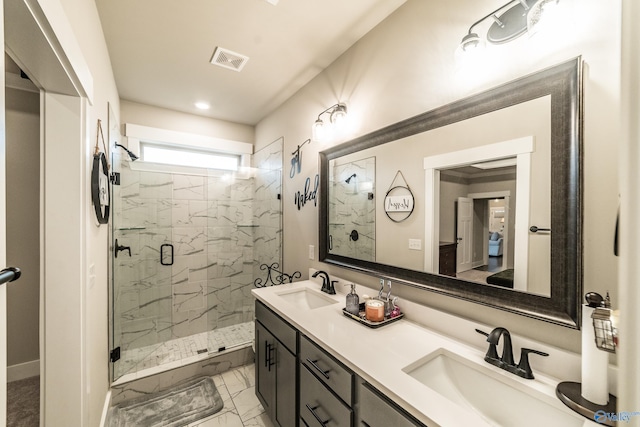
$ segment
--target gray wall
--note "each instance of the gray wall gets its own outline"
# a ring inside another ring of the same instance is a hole
[[[294,151],[296,144],[309,138],[311,127],[318,113],[337,102],[347,102],[352,132],[339,140],[305,147],[302,173],[292,178],[284,178],[284,261],[286,269],[305,271],[310,267],[318,268],[376,289],[377,278],[324,264],[308,258],[309,245],[318,246],[318,209],[309,204],[299,211],[293,205],[292,195],[304,186],[304,179],[317,173],[317,151],[462,98],[581,55],[586,63],[585,83],[584,164],[584,290],[605,293],[617,280],[617,261],[611,250],[618,200],[617,154],[620,74],[620,1],[604,2],[593,0],[566,0],[559,3],[559,10],[568,22],[552,34],[537,33],[533,38],[525,36],[511,43],[493,47],[475,64],[464,63],[455,53],[458,44],[472,23],[499,5],[459,0],[440,2],[408,0],[402,7],[371,31],[330,66],[256,127],[256,146],[260,147],[280,136],[285,138],[285,154]],[[398,294],[432,307],[494,326],[506,326],[514,333],[580,352],[580,332],[429,292],[396,286]],[[424,182],[424,171],[416,177],[405,175],[412,188]],[[435,145],[444,150],[457,141],[441,137]],[[403,153],[403,159],[414,159],[414,153],[409,150]],[[613,306],[617,306],[618,293],[612,290]],[[390,181],[393,175],[378,180],[377,185]],[[527,122],[521,117],[512,117],[509,122]],[[499,133],[500,125],[488,130]],[[476,132],[477,136],[484,137],[485,132]],[[599,31],[592,31],[597,22]],[[488,143],[506,139],[491,139]],[[398,167],[387,172],[394,174]]]
[[[40,154],[40,139],[39,94],[9,88],[5,90],[6,96],[6,148],[7,228],[7,265],[21,267],[22,275],[19,281],[9,284],[7,290],[7,362],[8,366],[39,360],[39,314],[40,250],[39,242]]]

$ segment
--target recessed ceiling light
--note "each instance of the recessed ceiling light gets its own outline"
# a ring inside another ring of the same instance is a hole
[[[204,102],[196,102],[195,104],[196,108],[203,110],[207,110],[210,109],[210,105],[208,103]]]
[[[277,5],[279,1],[280,0],[265,0],[269,3],[273,5]]]

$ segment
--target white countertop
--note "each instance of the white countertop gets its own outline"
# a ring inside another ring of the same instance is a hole
[[[371,329],[343,315],[345,294],[325,295],[334,298],[338,303],[305,311],[277,295],[290,290],[306,287],[317,291],[321,288],[316,281],[305,280],[300,282],[251,290],[254,296],[290,323],[302,333],[310,338],[356,373],[428,426],[454,427],[459,426],[469,427],[492,426],[490,422],[474,411],[456,404],[402,371],[403,368],[439,349],[445,349],[477,363],[485,365],[499,375],[508,376],[510,383],[523,390],[535,390],[537,397],[562,411],[570,411],[555,397],[555,388],[559,380],[534,372],[537,377],[533,380],[523,379],[484,362],[484,352],[430,330],[409,320],[407,316],[400,320],[376,329]],[[594,424],[585,419],[585,426]]]

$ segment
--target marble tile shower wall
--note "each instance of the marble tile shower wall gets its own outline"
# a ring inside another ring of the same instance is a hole
[[[276,262],[282,265],[282,206],[281,193],[282,189],[283,145],[283,140],[281,139],[254,153],[253,162],[256,171],[254,203],[255,238],[254,243],[254,278],[264,277],[265,271],[259,269],[262,264],[271,264]]]
[[[114,186],[114,236],[120,245],[131,247],[131,256],[122,250],[114,261],[114,335],[122,350],[157,344],[168,340],[253,320],[253,301],[250,292],[253,285],[255,264],[264,257],[263,251],[270,251],[272,257],[275,253],[265,242],[275,245],[273,235],[282,232],[272,219],[281,216],[279,203],[261,209],[262,202],[254,202],[265,196],[261,187],[268,187],[272,174],[260,173],[246,177],[200,176],[130,170],[128,161],[121,162],[121,186]],[[160,258],[162,244],[173,244],[173,266],[161,265]],[[277,213],[271,213],[270,209],[277,209]],[[279,182],[271,185],[279,188]]]
[[[333,172],[333,180],[330,184],[331,190],[329,229],[331,237],[330,252],[341,255],[371,261],[375,261],[375,208],[376,202],[373,197],[375,193],[375,157],[372,157],[335,166]],[[354,173],[356,176],[347,181]],[[351,235],[355,231],[357,235]]]

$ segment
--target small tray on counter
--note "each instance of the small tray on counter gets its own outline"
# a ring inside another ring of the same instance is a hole
[[[392,318],[386,318],[383,320],[378,322],[370,321],[365,318],[365,304],[360,302],[359,309],[359,315],[355,315],[350,313],[346,310],[346,307],[342,309],[343,314],[347,317],[360,323],[370,328],[378,328],[394,322],[403,318],[404,317],[404,313]]]

